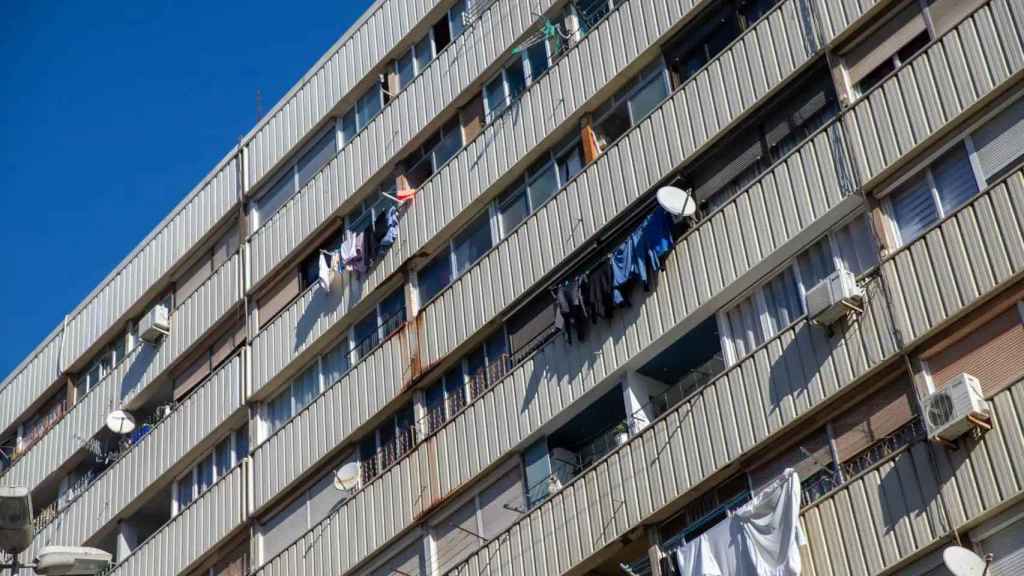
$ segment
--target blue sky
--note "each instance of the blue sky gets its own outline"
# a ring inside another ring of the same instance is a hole
[[[6,376],[145,236],[254,125],[257,118],[257,90],[261,91],[263,112],[267,111],[369,6],[371,0],[312,0],[296,4],[263,0],[232,2],[147,0],[51,2],[43,0],[0,0],[0,178],[0,327],[0,378]]]

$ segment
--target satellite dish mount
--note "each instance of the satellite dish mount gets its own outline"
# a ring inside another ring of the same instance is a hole
[[[943,561],[950,572],[955,576],[988,576],[990,567],[993,559],[991,554],[987,555],[983,558],[972,551],[966,548],[959,546],[950,546],[943,551]]]

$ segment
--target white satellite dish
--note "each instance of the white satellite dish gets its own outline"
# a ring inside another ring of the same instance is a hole
[[[690,217],[696,212],[696,203],[688,192],[680,188],[673,186],[663,186],[657,192],[657,199],[659,204],[668,212],[674,216]]]
[[[355,462],[349,462],[344,465],[335,471],[334,476],[334,487],[338,490],[344,492],[348,492],[358,488],[360,481],[359,463]]]
[[[121,410],[115,410],[108,415],[106,419],[106,425],[108,429],[117,434],[123,435],[131,433],[136,427],[136,423],[134,417],[128,412]]]
[[[945,549],[943,553],[943,559],[946,566],[955,576],[986,576],[992,557],[982,558],[970,550],[959,546],[950,546]]]

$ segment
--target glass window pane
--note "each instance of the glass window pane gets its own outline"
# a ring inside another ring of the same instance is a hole
[[[448,418],[452,418],[457,413],[466,405],[466,397],[465,382],[461,364],[459,364],[443,376]]]
[[[527,48],[526,55],[530,68],[530,81],[534,82],[547,71],[549,65],[546,42],[538,42]]]
[[[272,187],[269,191],[260,197],[257,201],[257,210],[259,223],[266,223],[287,201],[295,193],[294,180],[294,176],[290,167]]]
[[[334,156],[336,151],[335,134],[335,130],[328,130],[313,146],[310,150],[306,152],[298,162],[299,186],[303,186],[316,175],[327,162]]]
[[[375,347],[379,341],[377,318],[376,311],[373,311],[355,325],[353,334],[356,344],[356,358],[361,359]]]
[[[469,381],[470,389],[473,399],[477,398],[488,386],[487,367],[487,363],[484,348],[480,347],[471,352],[466,358],[467,372],[467,378]]]
[[[444,385],[442,381],[427,389],[425,400],[429,431],[433,432],[440,428],[442,424],[446,421],[444,399]]]
[[[943,214],[948,215],[964,204],[979,192],[976,179],[963,144],[959,144],[944,154],[932,165],[931,169],[942,207]]]
[[[505,76],[508,87],[508,93],[509,101],[515,101],[525,91],[526,85],[526,79],[523,64],[521,58],[516,58],[505,70]]]
[[[873,233],[870,228],[871,224],[869,217],[865,214],[856,218],[848,225],[832,235],[833,245],[839,253],[840,258],[845,269],[856,275],[860,275],[878,263],[879,254]]]
[[[499,213],[503,235],[509,234],[529,213],[529,206],[525,189],[524,187],[520,187],[507,192],[499,201]]]
[[[659,68],[658,72],[654,77],[650,79],[646,85],[630,98],[630,104],[632,119],[632,123],[635,125],[653,111],[668,95],[668,87],[663,74]]]
[[[595,131],[599,138],[602,150],[623,135],[631,126],[627,104],[624,102],[611,109],[609,113],[601,118],[595,126]]]
[[[454,39],[459,37],[465,31],[465,20],[464,16],[466,11],[466,0],[460,0],[449,10],[450,28],[451,38]]]
[[[799,292],[792,267],[791,266],[765,286],[764,297],[775,334],[786,328],[801,315],[803,310],[800,301]]]
[[[488,213],[485,211],[453,240],[453,247],[455,258],[455,274],[459,275],[467,269],[492,247],[491,233]]]
[[[292,413],[291,409],[292,405],[291,387],[287,387],[284,391],[271,401],[268,411],[269,422],[272,431],[279,429],[291,418]]]
[[[380,303],[381,326],[383,335],[385,336],[389,335],[402,326],[405,321],[405,301],[404,288],[400,287]]]
[[[582,170],[583,166],[582,155],[579,142],[576,142],[571,149],[563,153],[557,160],[559,175],[559,185],[564,186],[577,174]]]
[[[187,506],[193,501],[193,491],[192,474],[191,471],[178,481],[178,492],[177,496],[179,512]]]
[[[902,242],[906,244],[915,238],[923,231],[939,219],[939,214],[932,195],[927,179],[923,176],[919,176],[900,190],[893,193],[891,198],[892,212],[892,217],[898,228]]]
[[[823,280],[836,269],[829,240],[826,238],[817,242],[799,256],[800,276],[805,290],[809,290]]]
[[[414,78],[416,74],[416,67],[412,48],[396,61],[396,70],[398,77],[400,89],[406,87]]]
[[[348,372],[350,365],[350,345],[348,339],[344,338],[327,353],[324,358],[324,379],[327,386],[337,383],[344,374]]]
[[[536,210],[558,190],[559,186],[554,164],[548,161],[538,173],[530,175],[532,179],[529,184],[529,190],[532,210]]]
[[[499,75],[485,86],[484,92],[484,96],[487,107],[487,113],[491,119],[505,109],[506,103],[504,82],[503,75]]]
[[[216,474],[218,478],[223,476],[233,467],[233,456],[231,442],[231,435],[219,443],[215,451],[216,458]]]
[[[446,247],[429,263],[417,273],[419,294],[421,302],[421,306],[425,304],[450,283],[452,276],[452,270],[449,251]]]
[[[415,45],[415,56],[417,69],[417,73],[422,73],[432,60],[434,56],[432,39],[429,33]]]
[[[249,456],[249,443],[248,428],[243,428],[235,432],[235,461],[238,462]]]
[[[357,117],[358,127],[360,130],[364,127],[379,113],[382,108],[382,95],[379,84],[374,84],[364,96],[360,98],[357,107]]]
[[[295,401],[294,405],[296,413],[311,403],[315,397],[319,394],[319,363],[315,361],[293,382],[293,387],[295,395]]]
[[[462,138],[461,127],[456,123],[445,126],[443,137],[433,151],[435,172],[461,149],[462,145]]]
[[[342,146],[352,141],[357,132],[356,114],[354,109],[344,115],[342,119],[342,137],[343,139]]]
[[[201,459],[197,468],[197,479],[199,484],[198,491],[201,494],[210,488],[213,482],[213,459],[212,455]]]

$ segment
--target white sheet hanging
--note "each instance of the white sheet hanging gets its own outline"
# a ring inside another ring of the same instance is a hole
[[[326,258],[323,252],[321,252],[318,261],[318,274],[320,286],[326,291],[330,290],[331,271]]]
[[[798,475],[791,469],[787,469],[781,476],[754,495],[751,501],[695,539],[676,550],[675,557],[681,576],[800,576],[802,568],[799,547],[807,542],[799,523],[800,485]]]

